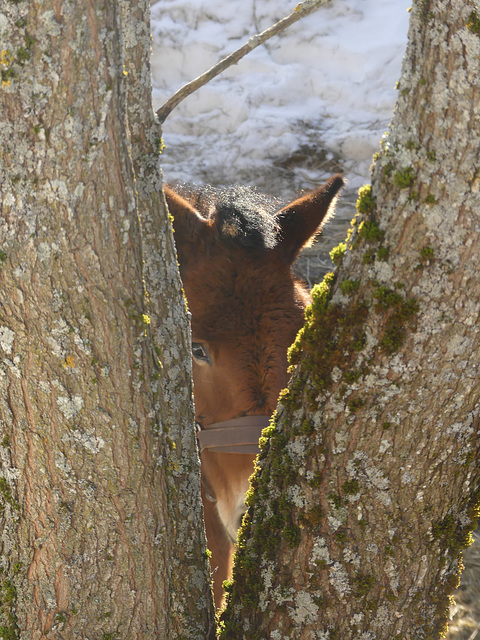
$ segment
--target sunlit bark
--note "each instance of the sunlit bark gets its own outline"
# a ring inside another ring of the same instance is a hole
[[[253,484],[256,488],[241,539],[228,608],[224,616],[223,638],[322,639],[434,639],[444,630],[451,594],[458,580],[462,549],[469,544],[471,530],[478,515],[480,475],[479,464],[480,273],[477,265],[480,252],[480,77],[479,70],[480,38],[478,7],[475,2],[429,0],[413,3],[408,47],[400,82],[396,111],[373,168],[372,187],[361,192],[358,215],[334,285],[318,287],[305,329],[292,351],[293,377],[289,392],[282,399]]]
[[[205,556],[192,411],[187,321],[166,212],[160,197],[158,166],[161,130],[155,124],[150,95],[148,3],[14,2],[1,2],[0,181],[0,356],[1,543],[1,636],[28,638],[203,638],[212,626],[207,560]]]

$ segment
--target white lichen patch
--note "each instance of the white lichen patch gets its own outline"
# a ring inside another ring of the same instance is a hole
[[[190,585],[200,593],[202,588],[205,583],[205,575],[202,569],[200,568],[191,567],[190,572]],[[197,603],[197,608],[202,611],[206,610],[207,602],[207,598],[201,598]]]
[[[471,353],[474,345],[474,342],[472,338],[464,336],[460,334],[461,335],[454,335],[450,337],[447,346],[446,353],[446,357],[450,359],[456,356]]]
[[[384,261],[375,261],[374,266],[375,279],[379,282],[384,283],[391,283],[393,280],[393,271],[391,267],[388,262]]]
[[[14,206],[16,201],[13,192],[9,191],[6,190],[3,198],[3,202],[4,206],[9,207],[10,207]]]
[[[393,445],[388,440],[382,440],[379,449],[379,454],[383,454],[382,455]]]
[[[52,354],[56,357],[64,359],[66,354],[65,348],[64,347],[65,337],[69,335],[69,326],[63,319],[59,319],[55,324],[51,332],[51,335],[47,336],[46,340],[50,346],[52,351]]]
[[[105,442],[102,438],[97,436],[93,432],[83,432],[76,430],[69,433],[62,437],[62,441],[66,443],[74,444],[74,443],[79,445],[89,452],[95,454],[99,453],[105,446]]]
[[[66,474],[70,473],[72,469],[72,467],[70,463],[64,454],[58,451],[55,454],[55,466]]]
[[[313,482],[316,478],[316,472],[315,472],[311,470],[307,470],[305,474],[305,479],[306,477],[307,482]],[[325,457],[322,453],[322,455],[319,461],[324,462]],[[299,470],[299,475],[302,475],[301,471],[303,471],[303,469]]]
[[[331,561],[328,547],[325,538],[315,538],[312,549],[310,555],[310,564],[316,565],[319,562],[327,564],[331,564]]]
[[[368,352],[374,349],[378,344],[378,339],[374,336],[372,332],[368,330],[366,330],[365,335],[365,340],[366,342],[365,347],[365,351]]]
[[[269,563],[266,567],[263,568],[261,574],[264,585],[264,590],[267,591],[271,589],[273,585],[273,579],[276,574],[276,570],[274,564]]]
[[[410,472],[410,470],[405,470],[401,477],[402,486],[409,485],[407,484],[412,484],[413,480],[413,478]],[[408,469],[412,468],[409,464]]]
[[[76,416],[82,409],[84,404],[83,400],[81,396],[77,396],[67,397],[61,396],[57,398],[57,405],[60,411],[62,412],[66,419],[70,419]]]
[[[352,616],[352,623],[357,626],[361,624],[364,618],[364,614],[362,613],[357,613]]]
[[[14,484],[15,482],[20,476],[21,475],[19,469],[12,467],[8,466],[7,464],[3,464],[2,467],[2,475],[10,484]]]
[[[340,381],[343,376],[343,372],[342,371],[338,366],[334,366],[332,369],[331,374],[331,378],[334,383],[336,383]]]
[[[475,417],[474,414],[470,412],[465,418],[465,420],[461,422],[456,422],[454,423],[446,429],[446,432],[449,436],[453,436],[457,439],[462,440],[460,441],[467,440],[473,435],[475,431],[474,422]]]
[[[328,513],[327,517],[328,523],[332,531],[333,532],[337,531],[344,523],[345,522],[336,517]]]
[[[42,191],[42,195],[46,201],[52,203],[58,200],[64,204],[68,204],[70,200],[70,194],[66,182],[63,180],[56,179],[44,183]]]
[[[357,493],[344,496],[344,498],[348,503],[352,504],[358,501],[361,497],[361,493],[359,492]]]
[[[423,555],[421,558],[415,583],[416,588],[422,588],[424,585],[424,579],[428,569],[428,559],[426,555]]]
[[[345,598],[351,591],[351,587],[349,582],[348,575],[344,567],[337,561],[329,570],[329,581],[341,598]]]
[[[261,611],[265,611],[270,603],[269,596],[273,586],[273,580],[276,573],[275,567],[273,564],[269,564],[261,570],[261,575],[264,586],[260,595],[259,600],[259,607]]]
[[[5,326],[0,326],[0,346],[5,353],[11,354],[13,346],[15,334],[9,327]]]
[[[300,591],[295,595],[294,606],[295,607],[289,608],[290,618],[298,625],[312,624],[316,620],[319,608],[315,602],[312,594],[304,591]]]
[[[87,355],[91,355],[91,348],[90,346],[86,341],[82,339],[78,333],[78,329],[76,329],[73,338],[73,340],[76,346]]]
[[[5,14],[0,14],[0,40],[1,40],[3,44],[6,40],[6,34],[8,34],[9,26],[10,28],[9,22]]]
[[[85,185],[83,182],[79,182],[74,192],[74,196],[79,199],[82,198],[83,194],[85,190]]]
[[[391,624],[391,620],[388,607],[384,605],[378,607],[376,616],[372,622],[373,626],[378,627],[383,629]]]
[[[399,581],[400,583],[398,569],[389,558],[385,564],[384,570],[389,579],[390,584],[393,594],[398,595]]]
[[[337,455],[346,451],[349,442],[350,436],[349,432],[347,430],[343,431],[337,431],[335,435],[335,445],[333,453]]]
[[[389,479],[385,476],[384,472],[372,463],[364,452],[359,451],[354,454],[352,459],[347,462],[346,469],[347,473],[352,477],[361,479],[367,487],[376,490],[377,499],[385,506],[391,506],[391,499],[389,493],[389,488],[390,484]]]
[[[287,453],[291,457],[293,462],[298,464],[304,461],[305,459],[308,442],[308,439],[304,436],[298,437],[291,441],[287,443],[286,448]]]
[[[11,373],[12,374],[18,379],[22,378],[21,377],[21,372],[19,368],[12,362],[11,361],[6,359],[5,362],[9,369]]]
[[[295,591],[293,587],[287,587],[280,585],[275,588],[272,593],[272,599],[278,607],[283,606],[287,602],[292,602],[294,598]]]
[[[37,254],[38,258],[43,265],[46,266],[49,264],[51,255],[51,248],[49,244],[44,242],[40,242],[37,248]]]
[[[111,368],[109,364],[102,366],[100,369],[100,373],[101,377],[108,377],[110,374]]]
[[[302,490],[298,485],[293,485],[288,487],[286,491],[286,497],[289,502],[294,504],[298,508],[304,508],[306,503],[306,499]]]
[[[323,394],[319,394],[317,397],[316,402],[326,407],[323,412],[322,416],[324,421],[330,419],[336,420],[339,415],[343,415],[345,408],[345,404],[342,398],[338,396]],[[323,420],[321,420],[316,424],[321,424]],[[325,403],[328,397],[328,404]]]
[[[352,550],[348,548],[345,548],[343,552],[343,557],[345,562],[346,562],[353,565],[354,567],[359,568],[360,566],[361,559],[360,555],[356,553]]]

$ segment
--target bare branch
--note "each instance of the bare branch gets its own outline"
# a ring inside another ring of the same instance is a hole
[[[182,87],[156,112],[161,124],[163,123],[174,108],[187,97],[206,84],[211,80],[229,67],[237,63],[248,53],[285,29],[300,19],[308,15],[321,6],[326,4],[331,0],[305,0],[297,5],[292,13],[264,31],[259,34],[252,36],[247,43],[215,65],[206,72]]]

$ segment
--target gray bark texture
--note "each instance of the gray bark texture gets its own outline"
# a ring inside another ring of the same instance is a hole
[[[312,640],[423,640],[439,638],[445,631],[451,596],[461,573],[462,551],[470,542],[479,509],[480,288],[480,14],[477,1],[415,0],[394,118],[373,164],[372,185],[361,189],[348,243],[334,252],[340,269],[315,289],[306,324],[290,354],[294,374],[263,445],[240,540],[221,636],[223,640]]]
[[[149,2],[0,1],[0,402],[0,638],[89,640],[207,638],[213,629],[209,573],[203,534],[198,462],[193,423],[189,329],[159,175],[161,132],[151,106]]]

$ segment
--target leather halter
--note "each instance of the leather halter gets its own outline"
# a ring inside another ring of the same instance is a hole
[[[212,424],[204,428],[197,422],[197,435],[200,453],[205,450],[224,453],[245,454],[258,454],[260,450],[258,442],[264,428],[269,425],[271,417],[265,416],[252,415],[237,418]]]

